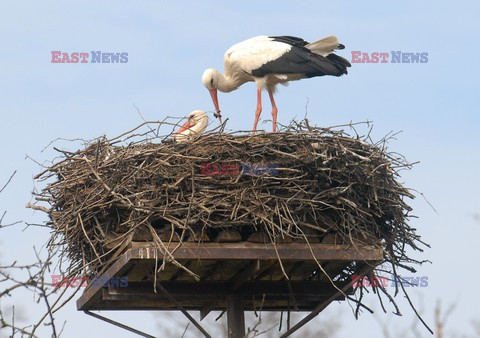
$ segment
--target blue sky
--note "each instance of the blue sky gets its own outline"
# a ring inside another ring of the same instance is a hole
[[[375,122],[374,137],[378,139],[391,131],[402,131],[390,145],[390,149],[420,163],[401,177],[406,185],[424,193],[439,213],[434,212],[421,196],[411,203],[418,218],[411,222],[433,247],[418,258],[430,259],[433,263],[419,269],[419,275],[429,276],[429,287],[412,291],[413,300],[423,299],[426,320],[433,326],[433,308],[438,298],[446,305],[456,301],[457,305],[447,325],[447,333],[473,334],[470,323],[475,316],[475,300],[470,289],[461,284],[466,280],[477,280],[480,276],[469,262],[480,258],[475,249],[480,232],[480,224],[473,216],[480,212],[479,193],[479,117],[477,105],[479,71],[475,60],[480,51],[479,3],[474,1],[440,2],[436,1],[369,2],[267,1],[218,2],[110,1],[86,1],[72,3],[53,1],[1,1],[0,6],[0,37],[3,47],[0,56],[0,154],[3,161],[0,171],[0,186],[17,169],[16,177],[0,197],[0,211],[7,210],[5,221],[43,222],[46,217],[23,207],[31,199],[32,177],[42,169],[24,156],[29,156],[42,163],[53,158],[55,152],[42,149],[56,138],[78,138],[91,139],[103,134],[114,136],[142,122],[133,105],[138,107],[147,120],[160,120],[169,115],[183,116],[196,109],[213,110],[211,99],[200,81],[203,69],[213,67],[222,70],[224,51],[236,42],[257,35],[294,35],[312,41],[334,33],[347,48],[338,53],[350,60],[352,51],[375,52],[428,52],[428,64],[353,64],[347,76],[311,79],[292,83],[278,91],[279,122],[286,123],[295,116],[303,117],[308,99],[308,117],[315,124],[325,126],[368,120]],[[16,259],[26,262],[33,260],[32,244],[39,247],[49,238],[46,229],[27,229],[12,227],[1,230],[0,258],[3,263]],[[253,123],[255,103],[255,86],[247,84],[229,94],[219,94],[220,104],[230,130],[249,129]],[[341,316],[341,336],[364,332],[373,337],[382,337],[381,329],[372,315],[365,314],[355,322],[347,304],[341,303],[326,310],[320,317]],[[129,337],[129,334],[77,312],[73,301],[61,316],[68,320],[65,336],[81,337],[95,329],[100,336],[115,332],[116,337]],[[52,49],[67,52],[128,52],[128,64],[54,64],[50,62]],[[132,325],[153,333],[157,330],[153,315],[108,313],[113,318],[125,318]],[[400,301],[405,317],[389,319],[392,327],[403,328],[411,325],[412,317],[407,303]],[[30,298],[26,296],[11,300],[34,314]],[[262,120],[271,118],[266,94]],[[259,125],[269,131],[272,124]],[[381,321],[390,317],[380,314]]]

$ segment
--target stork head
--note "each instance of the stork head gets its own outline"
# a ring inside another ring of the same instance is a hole
[[[221,74],[216,70],[212,68],[205,70],[202,77],[202,81],[203,83],[210,93],[213,102],[215,107],[216,111],[215,117],[221,117],[220,111],[217,94],[218,86],[219,79]]]
[[[174,138],[176,142],[184,142],[189,139],[193,136],[201,134],[205,130],[208,125],[209,120],[207,114],[203,111],[199,110],[195,110],[190,113],[187,120],[175,134]]]
[[[210,90],[211,89],[218,89],[219,72],[215,69],[211,68],[205,70],[202,76],[202,81],[206,88]]]

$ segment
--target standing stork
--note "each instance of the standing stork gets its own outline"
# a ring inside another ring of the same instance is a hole
[[[274,99],[275,86],[280,83],[325,75],[340,76],[347,73],[347,67],[351,66],[347,60],[332,53],[336,49],[344,49],[344,45],[340,44],[335,36],[331,36],[309,43],[298,37],[286,36],[258,36],[238,43],[229,48],[224,55],[224,75],[217,70],[212,68],[205,70],[202,77],[202,82],[209,91],[216,110],[215,117],[219,118],[221,123],[221,114],[218,101],[217,90],[224,92],[233,91],[246,82],[255,81],[257,88],[257,103],[253,128],[255,133],[262,109],[261,94],[262,89],[267,88],[272,107],[273,132],[276,132],[277,108]]]
[[[195,110],[190,113],[186,121],[175,134],[174,137],[175,142],[179,143],[183,143],[188,141],[201,134],[205,130],[208,125],[209,120],[207,114],[203,111],[199,110]]]

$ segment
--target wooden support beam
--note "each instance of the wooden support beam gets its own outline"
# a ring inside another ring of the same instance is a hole
[[[217,305],[218,307],[218,302],[216,301],[210,301],[206,303],[205,303],[200,310],[200,320],[203,320],[210,312],[214,310]]]
[[[284,333],[280,338],[284,338],[288,337],[296,331],[302,327],[314,318],[330,304],[335,298],[344,293],[351,287],[351,283],[347,283],[346,285],[340,288],[329,297],[325,300],[321,302],[313,309],[311,313],[306,316],[299,322]],[[358,270],[358,274],[362,275],[369,273],[376,265],[365,264]]]
[[[170,293],[159,283],[155,284],[161,292],[168,298],[171,303],[175,305],[177,309],[181,311],[191,322],[206,338],[212,338],[204,328],[186,311]]]
[[[134,333],[143,337],[150,338],[155,338],[155,336],[150,335],[141,331],[131,327],[118,322],[100,315],[93,313],[89,311],[85,310],[84,313],[93,317],[104,321],[108,323],[119,327],[123,329]]]
[[[260,260],[255,260],[246,268],[234,277],[232,279],[229,283],[228,288],[230,292],[236,290],[243,284],[256,274],[256,273],[260,271],[260,267],[261,265]],[[214,302],[208,302],[205,307],[202,308],[200,312],[200,320],[202,320],[217,306],[217,302],[213,301]]]
[[[228,338],[245,338],[245,322],[243,301],[241,296],[237,295],[229,295],[226,297],[227,309],[227,316],[228,334]]]

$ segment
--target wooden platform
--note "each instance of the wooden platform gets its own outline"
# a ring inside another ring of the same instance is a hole
[[[119,277],[128,277],[128,287],[111,287],[89,286],[77,301],[77,310],[176,310],[180,306],[186,310],[200,310],[203,317],[213,310],[225,310],[227,306],[227,298],[232,296],[241,299],[245,310],[284,310],[311,311],[319,308],[320,303],[324,309],[332,300],[343,300],[346,294],[352,294],[351,279],[347,277],[343,282],[336,282],[334,287],[322,270],[326,271],[333,280],[353,262],[358,262],[357,266],[363,274],[374,268],[383,258],[383,250],[372,246],[359,246],[316,243],[292,243],[280,244],[239,242],[235,243],[171,243],[167,250],[172,253],[176,260],[198,276],[198,281],[188,273],[170,262],[166,263],[164,270],[157,275],[157,292],[153,291],[155,270],[161,267],[165,251],[156,249],[146,242],[138,243],[133,242],[130,249],[120,256],[116,262],[102,274],[102,278]]]

